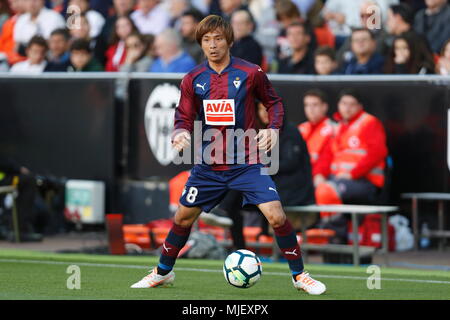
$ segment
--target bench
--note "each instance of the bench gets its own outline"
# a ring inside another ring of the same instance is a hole
[[[382,232],[381,236],[382,240],[382,248],[380,249],[384,258],[384,265],[388,265],[388,228],[387,217],[388,213],[398,211],[398,207],[394,206],[362,205],[350,205],[343,204],[339,205],[318,205],[296,206],[288,206],[284,207],[285,213],[298,214],[301,218],[303,214],[315,212],[327,212],[350,213],[352,221],[352,231],[353,239],[358,239],[358,222],[357,215],[378,214],[382,214]],[[353,241],[353,245],[340,245],[334,244],[316,245],[307,243],[306,231],[302,222],[303,245],[300,247],[304,253],[304,259],[307,264],[307,252],[312,250],[330,253],[330,252],[339,253],[351,253],[354,267],[360,265],[360,257],[363,256],[371,255],[375,252],[375,248],[359,245],[358,241]]]
[[[444,201],[450,201],[450,193],[436,193],[431,192],[427,193],[405,193],[400,196],[404,199],[411,199],[412,205],[412,226],[414,238],[414,250],[418,250],[418,240],[419,236],[418,223],[418,217],[419,213],[418,208],[418,200],[437,201],[438,205],[438,230],[434,230],[430,231],[430,237],[440,238],[439,245],[439,249],[443,250],[445,242],[445,239],[450,237],[450,231],[444,230]]]

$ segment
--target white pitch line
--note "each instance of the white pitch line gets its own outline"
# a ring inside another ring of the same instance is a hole
[[[69,265],[74,264],[79,266],[98,267],[122,268],[129,269],[152,269],[149,267],[136,265],[118,264],[89,263],[87,262],[70,262],[56,261],[34,260],[5,259],[4,259],[0,259],[0,262],[27,263],[35,264],[60,265]],[[445,284],[450,285],[450,281],[428,280],[413,279],[391,278],[382,278],[381,281],[388,281],[411,282],[420,283],[441,284]],[[356,280],[367,280],[367,277],[354,276],[334,275],[329,275],[315,274],[314,276],[318,278],[343,279]],[[221,270],[195,268],[177,267],[176,270],[184,271],[203,272],[218,273],[223,271]],[[285,276],[290,275],[289,273],[275,272],[264,272],[265,275],[280,276]]]

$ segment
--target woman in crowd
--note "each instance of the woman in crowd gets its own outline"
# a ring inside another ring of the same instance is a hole
[[[119,67],[119,71],[124,72],[147,72],[151,65],[153,61],[153,57],[151,54],[151,48],[153,47],[154,37],[153,35],[144,35],[137,33],[132,33],[127,37],[125,41],[126,47],[126,56],[124,64]]]
[[[105,70],[111,72],[118,71],[119,67],[125,62],[126,54],[126,48],[125,41],[128,36],[133,33],[137,33],[138,31],[132,20],[127,16],[121,16],[116,20],[114,31],[112,35],[112,39],[110,45],[105,54],[106,58],[106,63]]]
[[[420,55],[414,43],[409,36],[402,35],[395,38],[385,65],[385,73],[390,74],[433,74],[435,69],[433,58],[432,54],[426,53]]]

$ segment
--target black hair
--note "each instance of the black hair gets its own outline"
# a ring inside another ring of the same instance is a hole
[[[338,101],[344,96],[351,96],[357,100],[361,105],[364,105],[364,102],[360,94],[357,89],[351,88],[344,88],[344,89],[340,91],[338,97]]]
[[[31,38],[26,47],[27,49],[31,48],[32,45],[37,45],[43,47],[47,52],[48,48],[48,44],[46,40],[41,36],[37,35],[36,35]]]
[[[204,16],[200,11],[194,8],[191,8],[186,10],[182,13],[182,17],[189,16],[191,16],[197,24],[198,23],[202,20],[203,20]]]
[[[375,36],[373,32],[371,30],[364,28],[354,28],[352,31],[351,38],[355,32],[359,32],[361,31],[365,32],[369,34],[371,39],[374,40],[375,40]]]
[[[310,96],[318,97],[322,102],[327,103],[328,103],[328,98],[326,93],[320,89],[316,88],[312,89],[311,89],[307,91],[306,91],[303,97]]]
[[[336,53],[334,49],[328,46],[320,46],[322,47],[318,47],[314,53],[314,57],[320,56],[323,55],[329,57],[332,61],[336,61]]]
[[[401,4],[391,5],[390,8],[392,10],[393,14],[400,15],[403,20],[410,25],[413,25],[414,21],[414,11],[412,7],[405,3],[399,3]]]
[[[85,51],[89,53],[93,52],[90,46],[90,42],[88,40],[82,39],[75,39],[71,45],[70,50],[71,52],[75,50],[80,51]]]
[[[66,41],[69,41],[71,37],[69,31],[65,28],[60,28],[53,30],[50,35],[50,37],[55,35],[59,35],[63,36]]]

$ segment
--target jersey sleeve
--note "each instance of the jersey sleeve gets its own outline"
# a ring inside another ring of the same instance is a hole
[[[175,111],[174,134],[173,132],[172,139],[175,134],[181,130],[185,130],[191,133],[193,128],[194,121],[197,115],[197,108],[195,104],[195,95],[192,83],[193,83],[192,79],[188,73],[183,79],[180,85],[180,89],[181,93],[179,103]]]
[[[283,124],[284,108],[283,109],[282,99],[277,95],[265,73],[263,72],[261,68],[258,68],[258,71],[256,71],[254,80],[255,88],[255,96],[263,103],[266,108],[269,115],[269,123],[267,128],[277,129],[281,129]]]

